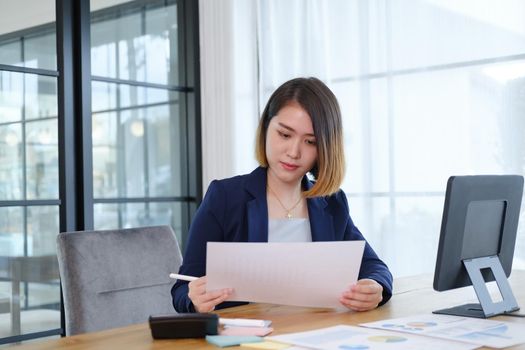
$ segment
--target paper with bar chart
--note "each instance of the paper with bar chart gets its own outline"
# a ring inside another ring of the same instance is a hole
[[[428,350],[468,350],[477,348],[477,345],[466,343],[439,339],[409,334],[403,334],[385,330],[367,329],[367,328],[344,325],[336,326],[304,332],[293,333],[267,337],[266,339],[279,342],[301,346],[313,349],[334,350],[419,350],[423,349]]]
[[[503,348],[523,343],[525,343],[525,335],[522,324],[492,320],[471,318],[455,316],[431,314],[424,314],[401,318],[385,320],[361,324],[361,326],[427,336],[432,337],[453,340],[468,342],[474,344],[496,348]]]

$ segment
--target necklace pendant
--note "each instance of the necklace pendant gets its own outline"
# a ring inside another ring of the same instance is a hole
[[[288,219],[292,219],[292,215],[291,212],[288,212],[286,216],[287,216]]]

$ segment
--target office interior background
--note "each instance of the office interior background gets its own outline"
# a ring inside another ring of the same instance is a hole
[[[449,0],[250,0],[138,0],[90,0],[68,18],[67,9],[75,0],[0,0],[0,344],[62,333],[60,288],[54,264],[56,234],[65,230],[104,229],[170,224],[184,247],[190,221],[210,180],[248,172],[257,166],[253,154],[254,136],[258,118],[270,94],[283,82],[296,76],[315,76],[327,83],[339,99],[343,114],[347,169],[343,185],[354,221],[396,277],[433,272],[438,242],[446,181],[450,175],[477,174],[525,174],[525,3],[518,0],[491,1]],[[525,269],[525,211],[522,207],[513,267]],[[32,266],[31,279],[16,273],[16,266]],[[72,90],[61,88],[62,80],[73,85]]]

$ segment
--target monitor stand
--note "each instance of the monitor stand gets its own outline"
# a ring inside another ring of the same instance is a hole
[[[486,318],[519,310],[518,306],[498,256],[485,257],[472,259],[465,259],[463,262],[474,288],[480,304],[467,304],[445,309],[433,311],[436,314],[442,314],[482,318]],[[484,279],[481,273],[482,269],[491,269],[500,292],[503,299],[497,302],[493,302]]]

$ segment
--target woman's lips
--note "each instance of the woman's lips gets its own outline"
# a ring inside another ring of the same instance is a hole
[[[291,171],[297,170],[296,169],[300,167],[297,165],[290,164],[285,162],[280,162],[281,166],[286,170]]]

